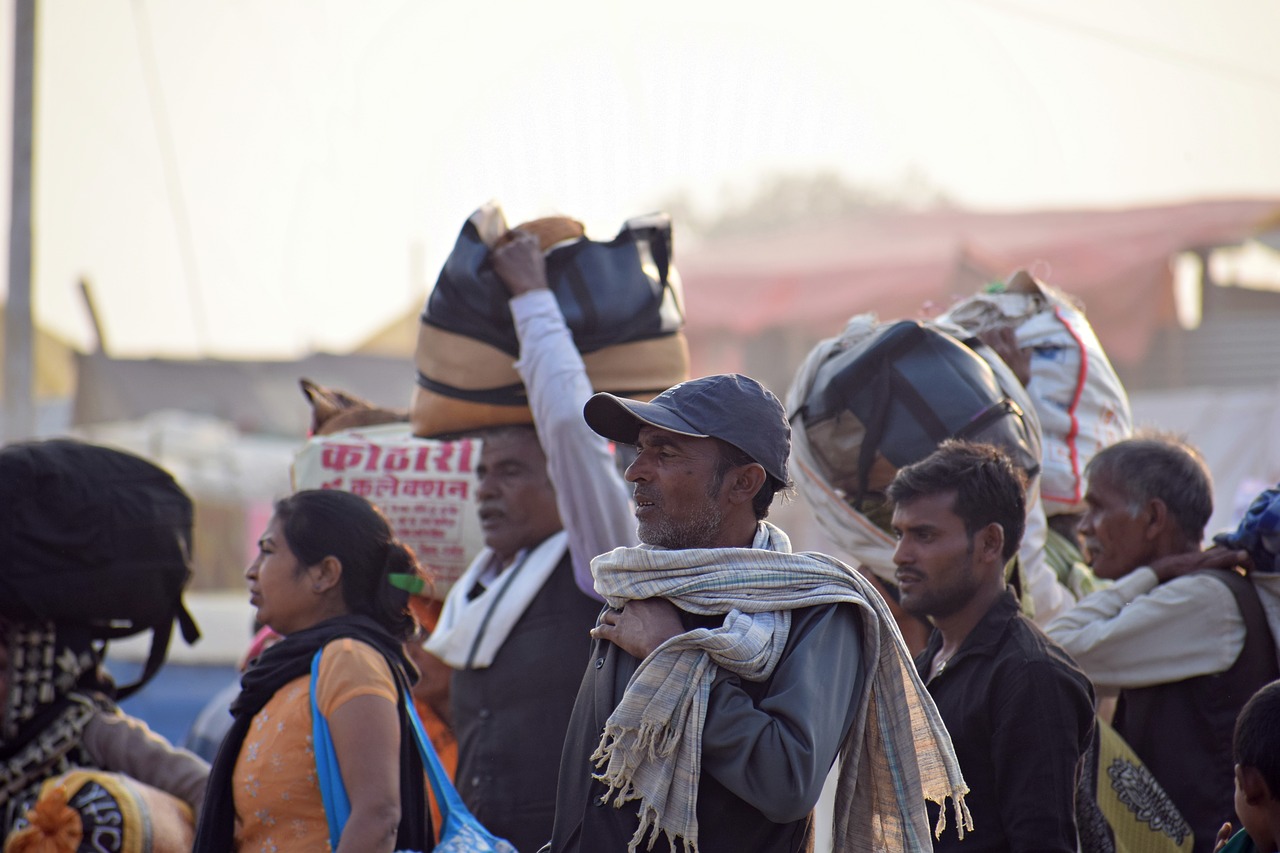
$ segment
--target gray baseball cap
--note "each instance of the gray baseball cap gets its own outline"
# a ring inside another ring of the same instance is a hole
[[[690,437],[720,439],[738,448],[760,465],[782,488],[788,484],[787,461],[790,450],[790,428],[783,406],[776,396],[754,379],[738,374],[717,374],[680,383],[666,390],[648,403],[597,392],[585,405],[584,416],[587,423],[596,433],[617,442],[635,445],[641,428],[648,425]]]

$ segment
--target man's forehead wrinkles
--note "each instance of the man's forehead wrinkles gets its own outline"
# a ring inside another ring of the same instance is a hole
[[[673,445],[679,443],[683,437],[672,432],[655,427],[646,426],[642,428],[637,438],[637,443],[641,445]]]

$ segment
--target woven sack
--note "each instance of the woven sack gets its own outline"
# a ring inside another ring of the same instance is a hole
[[[81,851],[104,851],[108,853],[186,853],[191,850],[194,839],[194,815],[187,804],[170,794],[118,773],[93,770],[76,770],[48,780],[42,785],[39,797],[20,826],[9,835],[3,848],[6,853],[77,853]]]
[[[1100,449],[1131,436],[1134,427],[1127,393],[1080,307],[1062,292],[1018,270],[1000,290],[975,294],[954,305],[942,319],[957,324],[973,335],[1001,326],[1013,326],[1019,346],[1031,349],[1029,395],[1035,407],[1043,430],[1042,495],[1048,515],[1082,511],[1085,486],[1084,468]]]

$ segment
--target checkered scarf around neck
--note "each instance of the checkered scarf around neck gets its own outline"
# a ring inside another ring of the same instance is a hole
[[[0,815],[5,821],[0,831],[7,832],[27,801],[33,800],[40,784],[47,778],[77,767],[91,766],[92,760],[83,750],[81,737],[98,704],[110,702],[106,696],[99,698],[92,687],[111,688],[108,682],[97,680],[99,658],[87,629],[43,623],[0,622],[0,635],[9,652],[8,695],[0,719]]]
[[[646,546],[616,549],[591,561],[597,589],[611,607],[652,597],[666,598],[685,611],[701,615],[726,615],[722,628],[693,630],[668,640],[641,663],[606,725],[593,759],[614,806],[639,799],[640,823],[627,851],[665,835],[674,851],[679,839],[686,853],[698,851],[697,801],[702,733],[712,681],[719,666],[753,682],[768,679],[779,661],[790,631],[791,609],[845,602],[860,608],[864,657],[869,668],[854,720],[842,744],[833,833],[835,852],[932,851],[925,800],[942,805],[951,796],[961,838],[973,825],[964,801],[966,787],[947,730],[919,677],[886,603],[862,577],[841,562],[817,553],[792,554],[786,533],[761,521],[752,548],[668,550]],[[940,834],[947,820],[943,807],[935,831]]]

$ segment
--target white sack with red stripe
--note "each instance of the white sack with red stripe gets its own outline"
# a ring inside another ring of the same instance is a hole
[[[1001,326],[1013,326],[1019,346],[1031,349],[1031,380],[1026,387],[1042,426],[1043,456],[1040,483],[1041,498],[1048,516],[1082,510],[1085,487],[1084,467],[1101,448],[1131,436],[1134,427],[1127,394],[1082,310],[1068,295],[1020,270],[1013,275],[1002,292],[976,294],[957,303],[940,320],[951,322],[976,335]]]

